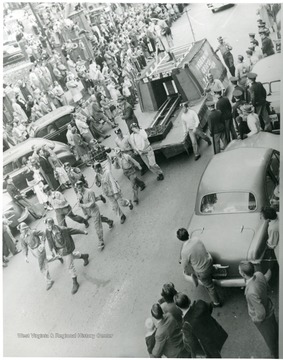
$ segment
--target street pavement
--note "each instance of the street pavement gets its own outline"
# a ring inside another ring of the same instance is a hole
[[[9,266],[3,270],[3,312],[4,335],[3,344],[5,356],[49,356],[136,357],[148,357],[144,340],[144,320],[150,316],[151,305],[159,299],[162,285],[166,282],[173,282],[177,290],[187,293],[192,300],[201,299],[209,301],[206,291],[201,287],[195,288],[184,280],[181,267],[178,263],[181,244],[176,238],[176,230],[180,227],[186,227],[193,212],[197,187],[201,176],[206,166],[213,155],[213,149],[202,142],[200,148],[202,156],[198,162],[184,154],[169,160],[159,159],[159,163],[165,175],[165,180],[159,183],[153,174],[148,172],[142,177],[148,187],[140,194],[140,204],[131,211],[126,207],[125,212],[127,219],[125,224],[121,225],[118,218],[113,214],[109,203],[99,203],[101,213],[116,221],[113,230],[104,225],[105,249],[101,253],[97,251],[97,237],[91,220],[87,236],[81,235],[74,236],[77,251],[90,254],[90,264],[84,268],[82,260],[75,260],[80,286],[78,293],[71,296],[72,281],[66,269],[57,261],[50,264],[50,272],[55,284],[51,290],[46,291],[44,280],[39,271],[36,261],[30,253],[28,265],[22,253],[10,259]],[[258,331],[249,319],[243,289],[219,289],[224,306],[214,310],[213,314],[229,335],[221,353],[224,358],[269,358],[269,352]],[[207,36],[213,47],[217,45],[217,36],[222,35],[235,48],[234,57],[246,50],[248,41],[248,32],[256,30],[256,4],[241,4],[214,15],[204,4],[191,4],[189,12],[197,39]],[[185,13],[173,26],[173,34],[176,45],[192,41],[188,21]],[[114,170],[115,176],[119,182],[125,198],[132,198],[131,185],[119,170]],[[90,167],[83,170],[90,185],[97,195],[102,192],[94,183],[94,172]],[[71,189],[63,192],[74,207],[74,212],[82,214],[76,203],[75,192]],[[278,314],[278,284],[274,282],[271,293]],[[67,219],[68,227],[85,228],[79,224]],[[31,227],[44,228],[43,221],[35,221]],[[106,144],[114,146],[114,133]],[[49,211],[48,216],[55,213]]]

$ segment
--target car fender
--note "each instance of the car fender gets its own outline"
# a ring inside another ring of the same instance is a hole
[[[257,263],[257,262],[261,263],[260,262],[264,254],[266,247],[266,242],[268,237],[267,230],[268,226],[268,222],[267,220],[263,220],[261,224],[257,229],[255,233],[247,253],[247,260]]]

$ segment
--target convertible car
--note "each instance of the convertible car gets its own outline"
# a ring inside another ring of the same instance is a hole
[[[209,163],[203,174],[198,187],[194,212],[191,218],[188,230],[191,238],[195,236],[201,239],[214,260],[214,281],[219,285],[225,287],[239,287],[244,286],[244,281],[238,273],[238,266],[241,260],[247,260],[255,264],[257,270],[264,272],[271,268],[274,263],[266,246],[268,223],[261,216],[261,210],[263,206],[269,206],[276,187],[279,183],[279,152],[271,148],[249,147],[239,147],[214,156]]]

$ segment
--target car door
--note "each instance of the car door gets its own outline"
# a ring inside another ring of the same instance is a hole
[[[280,168],[280,164],[279,153],[275,151],[273,152],[266,170],[265,183],[265,187],[267,199],[267,205],[271,205],[270,204],[274,198],[274,192],[276,188],[279,184]]]

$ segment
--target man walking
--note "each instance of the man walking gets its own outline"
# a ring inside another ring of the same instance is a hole
[[[54,209],[55,210],[57,222],[59,226],[63,226],[67,227],[66,220],[66,215],[74,221],[79,223],[83,223],[87,229],[89,225],[88,221],[79,215],[74,214],[70,205],[66,199],[63,194],[58,191],[52,191],[49,186],[50,185],[44,185],[43,189],[44,193],[48,196],[48,201]]]
[[[44,233],[41,231],[31,229],[26,223],[22,222],[17,227],[20,232],[20,241],[23,251],[24,256],[25,254],[25,261],[29,264],[28,257],[29,249],[37,260],[38,260],[39,268],[41,272],[45,278],[46,282],[46,290],[50,290],[54,283],[50,276],[48,264],[44,242]],[[62,259],[58,258],[62,263],[64,263]]]
[[[79,201],[79,205],[87,215],[88,217],[92,217],[94,221],[94,224],[98,238],[98,249],[102,251],[105,246],[103,237],[103,233],[102,222],[108,223],[110,230],[113,226],[113,220],[111,220],[106,217],[101,215],[98,207],[96,201],[102,200],[104,204],[107,200],[101,195],[96,197],[94,192],[90,189],[86,189],[82,181],[78,181],[76,184],[77,192],[77,196]]]
[[[138,194],[138,190],[139,188],[142,192],[145,188],[145,184],[142,180],[138,178],[136,169],[142,170],[140,164],[129,155],[124,153],[118,148],[116,150],[117,158],[116,156],[113,160],[114,164],[117,169],[121,168],[122,169],[124,174],[130,181],[132,185],[133,193],[133,202],[137,204],[139,203]]]
[[[144,129],[139,128],[138,124],[134,123],[131,125],[132,133],[130,136],[130,143],[133,149],[138,152],[142,159],[149,169],[152,172],[157,175],[157,180],[160,181],[164,180],[164,176],[162,171],[161,169],[156,163],[154,152],[152,148],[148,139],[148,135]]]
[[[255,272],[254,265],[250,262],[241,262],[239,266],[239,273],[246,281],[245,295],[247,302],[249,316],[263,337],[273,357],[278,359],[278,324],[275,318],[273,304],[271,300],[268,296],[268,284],[264,275],[260,272]]]
[[[124,97],[120,96],[118,99],[118,102],[121,107],[122,111],[122,115],[123,121],[124,119],[126,123],[130,134],[132,133],[132,130],[131,125],[135,123],[136,124],[138,124],[138,121],[134,113],[133,108],[126,100]]]
[[[221,36],[217,39],[219,43],[219,44],[215,52],[216,53],[220,50],[221,53],[223,57],[223,59],[230,72],[232,76],[235,76],[235,69],[233,56],[231,53],[232,47],[226,42],[224,42],[224,40]]]
[[[182,327],[184,342],[187,351],[190,350],[191,356],[193,358],[201,356],[201,357],[214,358],[221,358],[220,352],[228,336],[226,332],[216,320],[211,315],[213,309],[211,305],[202,300],[198,300],[191,304],[191,300],[184,294],[179,292],[174,297],[174,301],[177,307],[181,309],[183,318],[183,323]]]
[[[181,262],[182,262],[185,274],[191,275],[195,282],[196,286],[198,285],[198,280],[200,280],[204,286],[206,288],[211,299],[214,307],[221,307],[222,305],[216,290],[212,279],[213,265],[213,260],[210,254],[206,249],[203,243],[199,238],[195,237],[189,239],[189,235],[187,230],[181,227],[177,232],[177,238],[183,242],[184,242],[181,253]]]
[[[79,252],[75,251],[75,245],[71,235],[81,234],[88,235],[87,231],[76,229],[55,225],[53,218],[48,218],[44,221],[46,225],[45,235],[51,252],[53,257],[59,255],[63,258],[67,268],[68,269],[73,281],[73,285],[71,293],[74,294],[78,291],[79,285],[77,281],[77,277],[76,270],[74,264],[74,259],[82,259],[84,262],[84,266],[87,266],[89,262],[89,254],[82,254]]]
[[[232,116],[232,107],[230,102],[228,98],[222,96],[221,92],[215,92],[215,96],[219,99],[218,100],[216,104],[216,109],[221,111],[222,122],[225,124],[226,140],[228,144],[230,141],[230,133],[231,131],[232,139],[237,139],[237,135],[234,126]]]
[[[214,154],[220,153],[220,141],[221,139],[224,149],[227,145],[225,130],[225,124],[222,119],[221,111],[215,109],[215,103],[212,101],[207,101],[206,104],[208,108],[209,112],[208,119],[207,118],[209,130],[213,140]]]
[[[93,167],[96,173],[95,178],[96,184],[99,188],[101,186],[104,193],[108,198],[112,205],[113,211],[119,216],[121,225],[125,222],[126,218],[125,214],[122,211],[120,205],[123,207],[127,207],[131,210],[133,209],[133,205],[131,201],[122,197],[121,189],[118,183],[114,178],[109,168],[103,168],[100,163],[96,163]]]
[[[208,144],[209,145],[211,145],[211,141],[207,135],[200,129],[200,123],[199,118],[197,114],[194,110],[190,109],[189,110],[189,105],[190,104],[186,103],[182,106],[184,106],[183,115],[182,113],[181,118],[183,123],[183,127],[185,135],[185,138],[189,135],[192,144],[193,150],[195,157],[195,161],[197,161],[201,156],[199,153],[197,141],[197,136],[198,136],[205,140]]]

